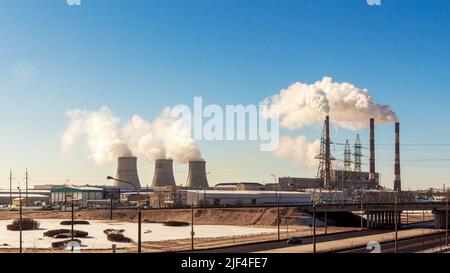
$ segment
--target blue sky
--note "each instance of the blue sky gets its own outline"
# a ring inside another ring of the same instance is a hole
[[[65,0],[3,0],[0,9],[0,120],[3,129],[0,138],[0,174],[0,187],[8,187],[8,169],[13,168],[16,182],[23,183],[25,168],[30,168],[32,184],[61,183],[66,179],[81,183],[105,183],[104,176],[115,173],[115,164],[98,166],[86,159],[84,150],[73,152],[70,157],[63,156],[59,138],[67,123],[64,113],[67,109],[82,108],[94,110],[105,104],[126,121],[135,113],[151,120],[166,106],[181,103],[191,105],[195,96],[202,96],[205,104],[254,104],[295,82],[311,83],[330,75],[334,80],[350,82],[361,88],[368,88],[376,102],[392,105],[402,124],[403,188],[440,187],[448,181],[450,130],[448,125],[450,90],[450,2],[446,0],[382,0],[382,6],[368,6],[365,0],[344,0],[246,1],[228,0],[156,1],[82,0],[82,6],[68,6]],[[279,159],[272,154],[258,152],[258,143],[201,143],[200,147],[210,169],[210,183],[233,180],[270,181],[270,174],[301,176],[315,176],[315,170],[299,166],[287,159]],[[392,186],[393,174],[393,125],[385,125],[377,127],[377,142],[382,145],[377,146],[377,166],[382,175],[383,185]],[[153,170],[151,165],[140,162],[139,168],[142,184],[150,183]],[[303,130],[281,133],[292,135],[304,134],[313,139],[320,135],[320,126]],[[186,178],[186,166],[175,166],[177,182],[181,184]],[[355,132],[338,130],[336,142],[354,138]],[[361,130],[362,143],[367,143],[368,131]],[[24,68],[26,74],[18,78],[15,71]],[[337,146],[335,153],[342,153]]]

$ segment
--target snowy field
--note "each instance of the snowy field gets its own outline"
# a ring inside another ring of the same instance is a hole
[[[89,220],[90,225],[75,225],[73,229],[89,232],[88,238],[79,238],[82,242],[82,249],[107,249],[112,247],[113,242],[107,240],[107,236],[102,232],[106,229],[124,229],[124,235],[137,242],[137,223],[114,222],[94,220]],[[254,235],[271,233],[275,232],[275,229],[269,228],[259,228],[235,226],[217,225],[195,225],[195,238],[208,238],[245,235]],[[51,248],[51,242],[63,240],[65,239],[55,239],[42,236],[45,231],[55,229],[70,229],[72,226],[63,226],[59,223],[66,219],[44,219],[38,220],[40,223],[40,229],[31,231],[23,231],[23,247],[40,249],[47,248]],[[190,238],[191,226],[179,227],[169,227],[162,224],[154,223],[142,223],[142,241],[158,241],[182,239]],[[8,231],[5,227],[13,221],[10,220],[0,220],[0,248],[19,248],[19,231]],[[129,247],[134,243],[115,243],[118,248]]]

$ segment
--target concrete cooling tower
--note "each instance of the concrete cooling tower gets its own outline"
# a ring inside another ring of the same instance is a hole
[[[151,188],[157,187],[168,186],[174,186],[176,185],[173,172],[173,160],[171,159],[159,159],[155,161],[155,170],[153,179]]]
[[[118,157],[118,166],[116,175],[116,179],[128,182],[130,183],[115,181],[114,186],[118,187],[122,190],[135,190],[141,188],[137,170],[137,157]]]
[[[204,161],[190,161],[189,164],[189,172],[186,184],[187,187],[193,189],[203,189],[208,188],[208,184],[206,172],[206,162]]]

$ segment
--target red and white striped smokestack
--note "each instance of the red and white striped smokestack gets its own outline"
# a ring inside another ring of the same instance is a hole
[[[370,121],[370,150],[369,169],[369,182],[375,182],[375,123],[374,118],[371,118]]]
[[[398,122],[396,123],[395,124],[395,171],[394,190],[397,191],[401,191],[401,183],[400,164],[400,123]]]

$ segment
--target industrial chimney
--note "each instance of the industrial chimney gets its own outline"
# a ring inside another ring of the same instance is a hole
[[[118,166],[116,175],[116,179],[114,186],[118,187],[122,190],[135,190],[141,188],[139,179],[137,171],[137,157],[118,157]],[[118,180],[129,182],[128,183],[117,181]]]
[[[371,183],[375,183],[375,125],[374,118],[371,118],[370,121],[370,150],[369,169],[369,182]]]
[[[206,173],[206,162],[202,160],[198,161],[190,161],[189,164],[189,172],[186,184],[188,188],[195,189],[205,189],[209,187],[208,184]]]
[[[325,156],[326,160],[325,161],[325,183],[324,183],[326,187],[331,187],[331,162],[330,143],[330,121],[329,116],[326,116],[325,125]]]
[[[155,161],[155,170],[153,179],[152,184],[152,188],[158,187],[169,186],[174,186],[176,185],[173,172],[173,160],[171,159],[159,159]]]
[[[401,191],[401,184],[400,165],[400,125],[397,121],[397,123],[395,123],[395,171],[394,190],[397,191]]]

